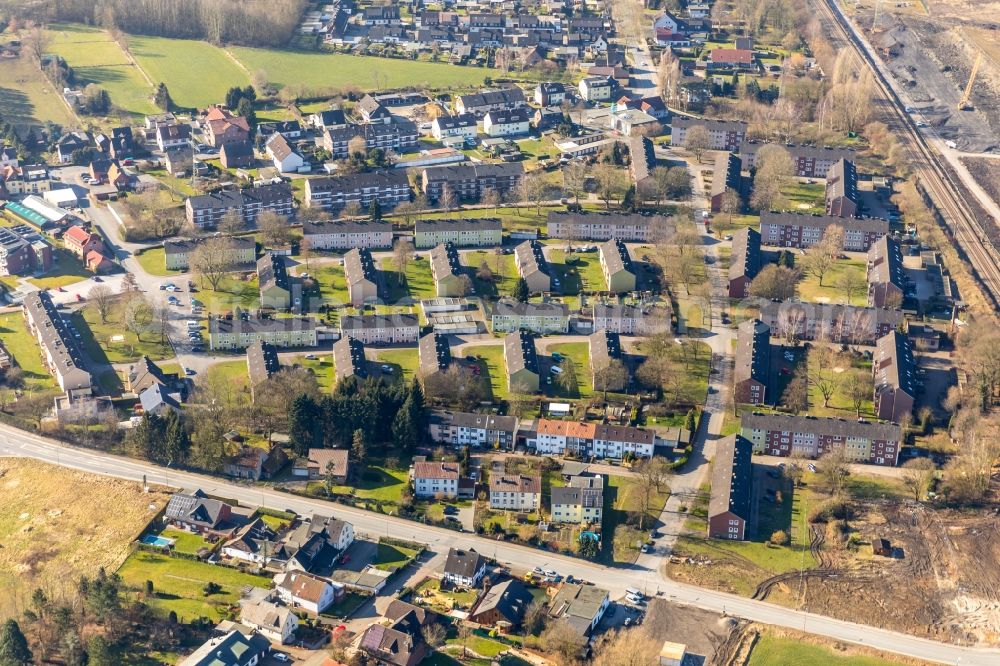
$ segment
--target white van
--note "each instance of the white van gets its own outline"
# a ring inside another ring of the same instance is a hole
[[[643,603],[643,598],[629,594],[625,597],[628,602],[633,604],[638,605]]]
[[[643,593],[639,590],[635,588],[626,588],[626,595],[629,596],[638,598],[640,600],[644,598]]]

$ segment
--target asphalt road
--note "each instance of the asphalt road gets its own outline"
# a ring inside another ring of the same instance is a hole
[[[142,480],[190,490],[201,488],[210,493],[232,498],[247,506],[265,505],[306,515],[316,512],[336,515],[353,523],[357,531],[373,536],[385,535],[428,543],[431,552],[439,553],[453,546],[474,547],[482,553],[516,568],[528,569],[535,566],[554,569],[587,580],[610,591],[614,598],[621,598],[626,587],[639,587],[648,593],[708,610],[770,624],[803,630],[838,640],[942,663],[983,666],[1000,664],[1000,650],[982,650],[943,644],[898,633],[825,617],[679,583],[664,578],[658,570],[640,565],[622,568],[611,568],[526,547],[418,524],[401,519],[333,504],[321,500],[296,497],[261,487],[232,483],[219,479],[175,470],[120,457],[63,445],[39,436],[0,424],[0,453],[37,459],[79,470],[134,480]]]

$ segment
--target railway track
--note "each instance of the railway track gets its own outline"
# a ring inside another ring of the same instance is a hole
[[[958,184],[946,168],[941,165],[937,152],[919,131],[910,116],[904,112],[904,105],[889,82],[890,74],[884,70],[855,31],[835,0],[816,0],[815,4],[838,32],[831,36],[850,46],[855,55],[873,74],[880,95],[887,103],[883,107],[890,129],[906,136],[903,146],[909,156],[918,187],[959,251],[968,260],[973,276],[977,279],[996,310],[1000,310],[1000,241],[990,220],[979,220],[965,199]]]

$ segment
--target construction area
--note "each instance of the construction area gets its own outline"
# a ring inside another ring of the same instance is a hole
[[[1000,152],[1000,2],[993,0],[915,0],[909,1],[863,0],[855,6],[846,2],[846,10],[868,38],[898,81],[902,83],[913,103],[913,117],[931,126],[943,141],[954,141],[959,151],[972,153]]]
[[[21,458],[0,458],[0,588],[5,592],[0,597],[0,619],[9,617],[21,611],[34,589],[40,587],[57,596],[66,585],[75,586],[80,576],[94,576],[100,568],[114,572],[130,554],[132,543],[146,526],[166,505],[169,495],[163,492],[144,492],[141,484],[77,471]]]

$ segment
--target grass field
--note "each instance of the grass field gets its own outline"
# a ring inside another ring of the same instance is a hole
[[[555,352],[572,360],[576,376],[577,384],[576,388],[568,391],[561,386],[555,377],[552,385],[555,395],[561,397],[577,399],[590,397],[593,393],[593,384],[590,370],[589,349],[589,344],[585,342],[577,342],[548,345],[547,350],[550,355]],[[564,362],[562,366],[565,372],[566,365]]]
[[[16,365],[22,369],[26,387],[35,390],[55,389],[57,385],[42,362],[41,353],[34,339],[28,331],[24,318],[19,311],[0,315],[0,339],[7,350],[16,360]]]
[[[607,283],[604,277],[600,264],[598,252],[574,254],[567,255],[563,250],[552,250],[549,256],[554,276],[560,280],[562,293],[571,295],[583,292],[607,291]]]
[[[155,597],[148,602],[154,609],[166,615],[171,610],[176,611],[179,621],[184,622],[203,616],[218,620],[226,617],[227,609],[239,601],[241,589],[246,586],[271,587],[270,578],[243,573],[235,569],[197,561],[170,557],[143,551],[135,551],[118,571],[126,584],[137,589],[144,589],[147,579],[154,583]],[[208,582],[215,582],[222,587],[221,593],[206,595],[203,589]]]
[[[320,266],[316,266],[309,272],[312,279],[316,281],[320,291],[320,298],[332,304],[344,304],[350,301],[343,267],[336,264],[327,264]]]
[[[153,81],[166,83],[175,104],[184,107],[203,107],[224,101],[226,91],[233,86],[244,86],[249,84],[249,77],[223,50],[206,42],[199,41],[143,36],[129,36],[130,49],[138,63]]]
[[[81,86],[91,83],[107,89],[113,104],[137,116],[155,112],[156,108],[151,99],[152,88],[137,67],[131,63],[127,55],[108,33],[101,29],[75,24],[58,24],[50,27],[51,50],[64,58],[69,65],[73,67]]]
[[[219,284],[218,290],[213,290],[207,280],[194,280],[200,292],[194,295],[204,306],[205,311],[210,314],[220,314],[232,311],[237,307],[247,310],[255,310],[259,304],[259,290],[256,276],[252,274],[252,278],[248,280],[242,280],[238,276],[230,275],[223,277]],[[187,302],[185,298],[181,302]]]
[[[185,531],[172,528],[166,528],[160,534],[160,536],[174,540],[173,551],[193,555],[198,553],[203,548],[211,549],[211,545],[200,535]]]
[[[649,510],[641,532],[636,526],[626,524],[627,514],[640,512],[641,500],[636,484],[628,477],[609,475],[605,492],[603,528],[604,539],[613,534],[613,558],[615,562],[634,562],[639,553],[637,541],[645,542],[649,530],[655,523],[669,496],[669,490],[665,485],[652,497]],[[604,550],[604,557],[608,558],[608,551]]]
[[[830,270],[824,275],[822,287],[819,280],[815,275],[809,274],[804,275],[797,285],[800,299],[806,301],[825,303],[847,303],[847,293],[842,285],[845,279],[854,279],[854,288],[850,300],[850,305],[861,306],[867,305],[866,274],[866,262],[862,261],[842,259],[834,263]]]
[[[125,329],[123,322],[124,303],[119,299],[110,312],[107,322],[102,322],[96,307],[90,303],[72,317],[80,333],[83,347],[92,358],[99,362],[105,359],[111,363],[123,363],[137,360],[142,356],[149,356],[153,361],[173,357],[174,353],[168,341],[163,344],[160,334],[155,332],[145,332],[141,339],[134,333]],[[113,342],[112,338],[122,336],[122,341]]]
[[[375,353],[375,357],[378,362],[383,364],[387,364],[393,367],[392,377],[401,377],[408,382],[413,378],[418,368],[419,358],[417,348],[408,348],[406,349],[392,349],[380,350]]]
[[[251,72],[264,71],[269,82],[281,86],[301,86],[308,89],[329,89],[360,88],[364,90],[397,88],[410,86],[437,88],[480,86],[486,76],[496,77],[500,74],[497,70],[444,64],[373,57],[307,52],[284,51],[234,46],[229,52]]]
[[[58,90],[53,87],[36,67],[25,58],[18,59],[5,59],[0,67],[0,107],[6,120],[21,128],[31,125],[40,125],[48,120],[67,128],[75,126],[77,122],[61,98]]]
[[[244,385],[249,384],[247,365],[246,360],[240,359],[241,360],[225,361],[211,365],[207,371],[208,378],[213,379],[217,378],[221,381],[225,381],[237,384]]]
[[[483,371],[483,375],[489,379],[492,396],[493,400],[503,400],[507,398],[508,394],[506,367],[504,356],[504,349],[502,345],[492,345],[488,346],[477,346],[469,348],[466,352],[467,357],[476,356],[481,357],[479,364]]]
[[[851,654],[839,654],[829,647],[807,643],[797,638],[781,636],[769,631],[764,631],[753,649],[747,666],[891,666],[900,662],[872,656]]]
[[[836,356],[833,367],[825,371],[824,378],[833,384],[834,390],[828,406],[824,406],[823,394],[815,381],[810,381],[809,392],[810,415],[834,417],[853,419],[858,417],[852,401],[843,387],[851,375],[859,376],[862,381],[871,382],[871,365],[869,361],[844,355]],[[874,417],[872,398],[869,394],[861,404],[861,416]],[[810,376],[818,376],[818,368],[814,367],[816,363],[814,353],[810,351],[807,362],[810,366]]]
[[[165,254],[163,246],[149,249],[141,253],[133,256],[147,274],[158,276],[166,276],[179,274],[183,271],[169,270],[165,268]]]
[[[353,486],[333,486],[332,492],[342,494],[349,494],[353,492],[355,498],[394,503],[398,503],[409,480],[408,470],[389,469],[382,466],[368,465],[361,474],[357,484]],[[322,493],[324,482],[315,482],[307,485],[310,491]]]
[[[434,298],[437,294],[429,261],[427,257],[422,256],[409,262],[405,272],[405,279],[401,281],[399,277],[399,272],[395,267],[395,261],[391,258],[383,259],[380,266],[388,291],[388,302],[393,304],[399,303],[408,297],[416,300]]]
[[[316,379],[320,389],[324,392],[331,392],[336,380],[332,354],[326,354],[324,355],[319,355],[314,359],[307,359],[302,356],[295,357],[294,364],[311,371]]]
[[[384,570],[393,570],[402,567],[418,555],[418,551],[400,546],[378,543],[377,550],[373,564],[379,569]]]
[[[459,255],[462,263],[472,270],[473,287],[479,296],[491,296],[510,295],[518,276],[515,259],[512,254],[497,256],[493,251],[485,250],[476,250]],[[476,276],[476,272],[485,262],[493,273],[495,280],[491,283],[481,280]]]
[[[78,258],[67,250],[56,248],[53,253],[53,266],[46,274],[37,278],[28,278],[28,281],[41,289],[49,289],[67,286],[90,278],[93,274],[86,270]]]
[[[168,494],[156,492],[144,493],[140,484],[49,465],[38,461],[16,458],[0,458],[0,565],[0,618],[9,617],[23,609],[32,590],[40,585],[56,596],[75,589],[79,575],[94,576],[101,567],[114,572],[128,556],[130,544],[168,499]]]
[[[782,183],[780,190],[781,196],[775,208],[807,214],[823,214],[825,210],[825,183],[821,182],[810,185],[792,180],[787,180]]]

